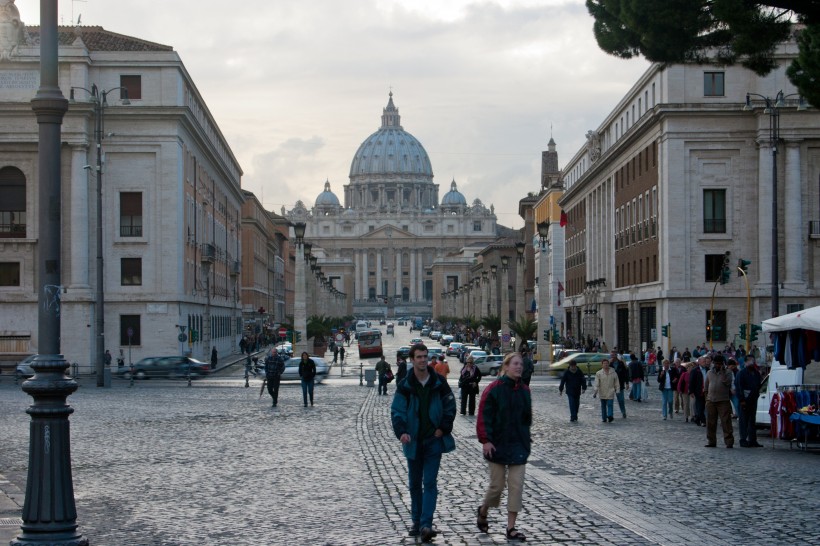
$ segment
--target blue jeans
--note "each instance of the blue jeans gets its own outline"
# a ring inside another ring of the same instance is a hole
[[[613,417],[613,412],[614,404],[613,399],[601,399],[600,402],[602,419],[605,423],[609,418]]]
[[[671,417],[673,413],[673,409],[674,391],[671,389],[662,389],[662,414],[665,419],[668,415]]]
[[[414,526],[431,528],[436,505],[438,492],[437,485],[437,479],[442,453],[442,440],[432,437],[420,442],[418,452],[415,459],[408,459],[409,488],[411,499],[411,518]]]
[[[626,410],[624,400],[624,391],[619,389],[616,393],[616,397],[618,402],[619,408],[623,416],[626,417]],[[611,416],[611,411],[610,414]]]
[[[641,400],[642,388],[642,382],[632,382],[631,389],[632,399],[637,401]]]
[[[303,398],[303,402],[305,406],[307,406],[308,400],[308,394],[310,399],[310,404],[313,405],[314,393],[314,383],[313,379],[309,380],[302,379],[301,383]]]
[[[567,394],[571,419],[571,420],[576,421],[578,418],[578,413],[580,402],[580,395]]]

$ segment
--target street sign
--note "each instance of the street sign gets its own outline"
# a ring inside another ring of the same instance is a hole
[[[510,339],[511,339],[509,334],[503,334],[502,337],[502,341],[505,343],[509,343]]]
[[[188,338],[187,334],[181,333],[178,336],[178,341],[181,342],[185,342]]]
[[[285,338],[283,337],[285,337],[287,333],[287,329],[283,327],[280,327],[278,331],[279,337]]]
[[[337,333],[335,337],[336,342],[340,342],[344,341],[344,335],[341,333]]]

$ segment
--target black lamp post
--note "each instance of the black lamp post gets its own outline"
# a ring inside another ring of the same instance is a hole
[[[761,100],[764,106],[763,113],[769,115],[769,137],[772,156],[772,224],[771,273],[772,277],[771,284],[772,318],[779,316],[779,276],[778,269],[779,265],[778,250],[778,217],[777,146],[779,142],[779,109],[786,106],[785,99],[794,96],[799,97],[797,111],[807,110],[807,106],[802,97],[796,93],[785,95],[781,89],[776,95],[774,99],[766,96],[754,93],[747,93],[743,111],[754,111],[751,98],[755,97]]]
[[[104,322],[104,285],[103,230],[103,215],[102,192],[103,176],[102,141],[105,137],[104,132],[104,118],[105,110],[108,105],[107,100],[108,93],[118,90],[122,90],[122,105],[130,105],[126,88],[120,86],[108,90],[100,91],[95,83],[90,90],[83,87],[70,87],[70,102],[75,103],[75,90],[85,91],[90,97],[94,112],[95,127],[94,132],[96,151],[96,165],[95,169],[97,182],[96,195],[96,285],[96,362],[95,366],[97,387],[105,387],[104,374],[104,359],[105,345]]]
[[[39,188],[37,264],[39,353],[32,364],[34,376],[23,383],[22,389],[35,400],[26,412],[31,416],[28,470],[20,535],[9,543],[13,546],[45,545],[88,546],[88,540],[79,533],[71,472],[69,415],[74,411],[65,401],[78,387],[77,382],[64,374],[69,365],[60,351],[61,327],[60,323],[61,273],[61,124],[68,105],[58,85],[58,57],[57,0],[40,0],[40,85],[31,103],[38,124],[39,151],[38,156]]]

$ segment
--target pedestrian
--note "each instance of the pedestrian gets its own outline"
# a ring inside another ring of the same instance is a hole
[[[397,365],[396,363],[397,368],[396,375],[396,386],[400,382],[406,378],[407,372],[407,363],[405,357],[399,356],[397,359]]]
[[[595,389],[592,397],[600,397],[600,402],[602,421],[605,423],[613,421],[613,412],[614,400],[619,388],[619,379],[617,373],[611,368],[607,359],[601,360],[602,368],[595,374]]]
[[[333,354],[333,363],[337,363],[340,351],[340,348],[334,342],[332,350]]]
[[[478,439],[482,446],[483,456],[488,462],[490,482],[481,505],[477,511],[477,528],[487,534],[489,527],[487,517],[490,508],[498,507],[506,484],[507,490],[507,512],[506,539],[513,541],[526,542],[526,536],[515,528],[517,517],[523,506],[522,500],[526,465],[531,447],[532,404],[530,390],[522,381],[523,359],[519,353],[512,352],[504,358],[498,378],[485,388],[481,398],[476,426]]]
[[[530,384],[531,378],[534,372],[534,364],[529,350],[525,350],[521,352],[524,365],[522,376],[522,380],[528,387]]]
[[[627,417],[624,399],[624,393],[625,387],[629,380],[629,372],[626,363],[619,359],[617,353],[611,354],[611,367],[616,374],[619,388],[616,391],[615,397],[617,400],[623,418]]]
[[[462,368],[460,373],[458,385],[461,391],[460,415],[465,415],[468,410],[470,415],[473,416],[475,412],[476,400],[476,396],[479,392],[479,385],[482,375],[475,365],[473,357],[468,357],[467,361]]]
[[[732,375],[733,379],[732,388],[733,393],[730,399],[733,412],[732,413],[732,419],[738,419],[740,414],[739,401],[737,394],[736,382],[739,371],[738,368],[738,362],[733,358],[728,358],[726,364],[728,370]]]
[[[679,379],[678,373],[676,368],[672,368],[668,359],[663,359],[662,363],[662,367],[658,374],[658,379],[659,389],[661,390],[662,410],[663,419],[665,420],[673,418],[673,394],[676,390]]]
[[[689,372],[694,367],[691,362],[687,362],[683,367],[679,377],[678,384],[676,391],[680,399],[682,411],[685,418],[685,422],[689,422],[692,415],[688,383],[689,381]]]
[[[673,366],[677,372],[678,378],[678,386],[674,389],[673,396],[674,413],[680,413],[680,411],[683,407],[683,398],[680,391],[678,387],[680,384],[680,380],[685,370],[682,362],[680,357],[674,359]]]
[[[641,403],[642,395],[642,386],[644,379],[644,372],[643,365],[633,352],[630,357],[629,369],[631,385],[630,399]]]
[[[746,356],[744,369],[738,372],[736,383],[736,392],[739,400],[740,412],[739,418],[740,436],[740,447],[764,447],[757,442],[756,429],[756,420],[757,406],[761,388],[762,377],[754,356],[750,353]]]
[[[435,535],[433,528],[433,519],[438,495],[437,478],[442,454],[455,450],[455,441],[451,435],[457,407],[449,384],[428,365],[428,349],[423,343],[411,346],[409,355],[412,362],[412,371],[408,371],[406,378],[397,385],[391,408],[391,420],[394,433],[402,444],[404,454],[407,460],[412,524],[409,536],[420,536],[423,542],[430,542]]]
[[[344,346],[340,346],[342,347],[339,347],[339,359],[340,363],[344,363],[345,357],[345,350]]]
[[[380,359],[376,364],[375,369],[378,379],[378,395],[387,395],[387,385],[389,381],[392,381],[392,370],[390,365],[384,358],[383,353]]]
[[[579,369],[575,360],[571,360],[568,368],[562,375],[559,387],[559,395],[563,395],[564,388],[566,388],[570,414],[570,422],[577,422],[581,395],[586,389],[586,379],[582,371]]]
[[[710,358],[705,356],[702,356],[697,358],[697,366],[690,371],[688,381],[689,394],[691,395],[694,404],[692,410],[692,421],[697,425],[702,427],[706,426],[705,407],[705,395],[704,391],[705,379],[707,368]]]
[[[217,349],[214,345],[212,348],[210,359],[211,369],[216,369],[218,362],[218,354]]]
[[[112,360],[112,356],[110,352],[110,350],[106,349],[103,357],[104,365],[105,368],[109,368],[111,365]]]
[[[285,368],[285,362],[281,355],[279,355],[276,348],[272,348],[269,354],[266,358],[264,367],[268,392],[272,399],[272,407],[276,407],[278,403],[278,393],[282,374]]]
[[[705,447],[711,448],[716,447],[716,432],[718,420],[720,420],[726,448],[732,448],[734,442],[730,400],[733,380],[732,374],[725,367],[725,358],[721,353],[713,358],[714,367],[707,372],[704,388],[706,395],[707,443]]]
[[[449,365],[445,359],[444,355],[439,355],[437,363],[435,363],[435,369],[436,373],[442,376],[446,381],[450,371]]]
[[[301,382],[304,408],[308,406],[308,394],[310,401],[310,405],[314,406],[314,380],[316,373],[316,366],[314,361],[309,356],[308,352],[302,352],[298,371]]]

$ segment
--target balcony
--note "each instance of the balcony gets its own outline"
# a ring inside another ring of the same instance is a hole
[[[809,221],[809,239],[820,239],[820,220]]]
[[[202,245],[201,257],[201,261],[204,265],[204,263],[210,264],[215,261],[216,253],[216,249],[214,245],[207,243]]]
[[[238,260],[230,263],[230,274],[231,276],[235,276],[239,275],[240,271],[240,263]]]

